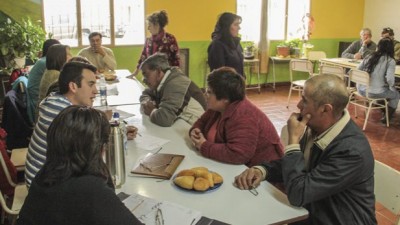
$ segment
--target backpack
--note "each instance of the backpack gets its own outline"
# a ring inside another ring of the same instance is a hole
[[[4,101],[3,111],[2,118],[2,126],[7,133],[7,145],[8,149],[21,148],[28,147],[30,138],[32,134],[33,130],[33,124],[30,120],[27,111],[27,98],[26,87],[24,81],[27,77],[22,77],[18,79],[14,85],[16,87],[6,93]],[[21,86],[22,84],[23,88],[17,88]]]
[[[5,93],[6,93],[10,90],[12,85],[19,77],[24,76],[28,77],[28,73],[27,69],[21,68],[17,69],[14,69],[11,73],[9,80],[9,83],[5,85]]]

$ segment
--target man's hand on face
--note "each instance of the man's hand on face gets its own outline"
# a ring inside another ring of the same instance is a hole
[[[99,54],[103,56],[105,56],[105,52],[103,48],[101,47],[103,46],[92,46],[92,51],[95,53]]]
[[[371,37],[367,37],[363,42],[363,45],[366,46],[370,43],[371,43]]]

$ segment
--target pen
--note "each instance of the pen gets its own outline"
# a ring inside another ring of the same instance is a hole
[[[123,120],[123,123],[127,125],[128,124],[127,121]],[[138,134],[141,138],[143,136],[138,132],[137,131],[137,136]]]
[[[144,199],[134,207],[131,211],[132,212],[134,212],[144,201]]]

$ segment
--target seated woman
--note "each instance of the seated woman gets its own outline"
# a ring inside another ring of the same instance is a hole
[[[211,72],[208,76],[207,80],[208,88],[206,93],[207,105],[208,109],[194,125],[189,131],[190,137],[194,145],[200,152],[203,156],[223,162],[235,164],[244,164],[249,167],[265,161],[275,160],[281,158],[283,154],[283,146],[277,133],[273,125],[266,115],[246,98],[245,93],[245,83],[243,77],[232,68],[228,67],[222,67]]]
[[[47,136],[47,160],[31,184],[28,195],[20,212],[17,224],[31,225],[38,224],[78,225],[85,224],[107,225],[111,224],[120,225],[130,225],[142,224],[117,197],[106,165],[103,160],[104,151],[106,151],[110,133],[110,126],[105,114],[95,109],[81,106],[70,106],[61,111],[50,125]]]
[[[396,63],[394,59],[394,52],[393,41],[389,38],[383,38],[378,42],[377,51],[371,54],[362,61],[358,68],[359,69],[368,72],[370,75],[370,84],[368,90],[368,96],[374,98],[384,98],[388,99],[388,116],[390,121],[394,114],[397,108],[399,102],[400,96],[398,92],[395,87],[395,73]],[[366,87],[360,84],[357,89],[364,97],[366,94]],[[386,115],[383,115],[382,122],[386,124]]]

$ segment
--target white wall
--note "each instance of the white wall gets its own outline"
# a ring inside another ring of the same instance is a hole
[[[365,0],[364,19],[364,27],[369,27],[372,31],[372,39],[377,43],[380,38],[380,34],[383,28],[388,27],[392,28],[394,31],[396,40],[400,40],[400,0]]]

